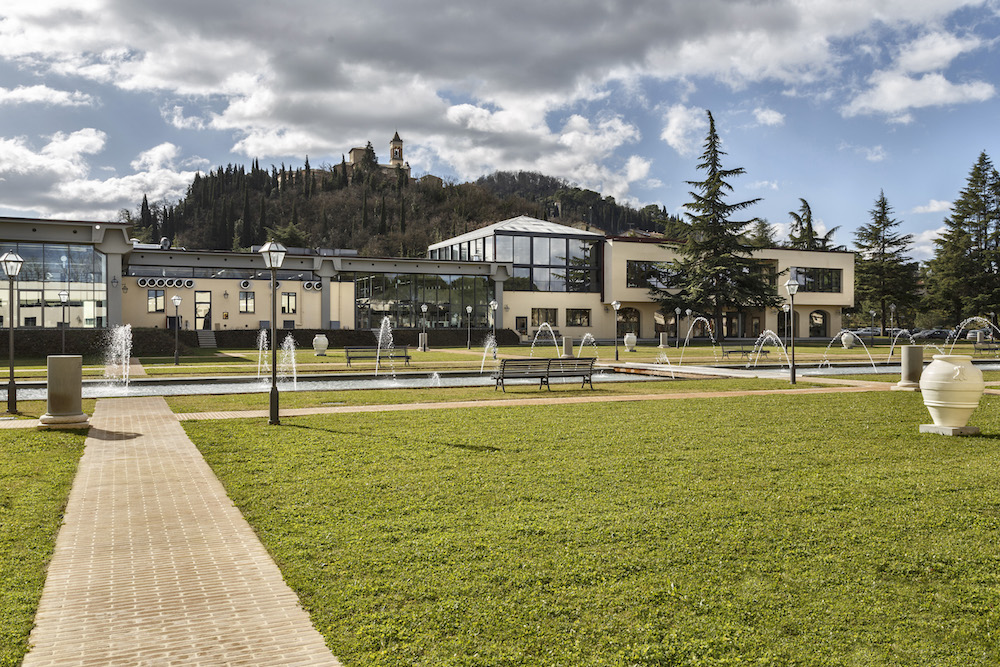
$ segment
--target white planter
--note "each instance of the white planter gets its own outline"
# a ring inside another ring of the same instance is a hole
[[[842,336],[842,345],[844,349],[853,349],[858,343],[858,338],[851,332],[845,332]]]
[[[936,427],[963,428],[977,407],[985,387],[982,372],[971,363],[971,355],[933,355],[933,362],[924,369],[919,383],[924,402],[929,411]]]
[[[314,356],[325,356],[329,345],[327,337],[323,334],[318,334],[314,336],[312,343],[314,351]]]
[[[634,352],[637,341],[637,337],[635,333],[629,332],[624,335],[624,343],[626,350],[630,352]]]

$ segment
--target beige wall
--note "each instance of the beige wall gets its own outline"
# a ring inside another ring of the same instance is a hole
[[[245,290],[240,287],[240,279],[194,279],[194,288],[162,287],[165,294],[165,312],[148,312],[147,301],[148,288],[138,286],[136,277],[126,276],[123,282],[129,289],[123,296],[123,320],[135,327],[166,328],[168,316],[173,317],[175,310],[170,298],[180,295],[182,300],[179,310],[183,328],[192,329],[195,325],[195,291],[207,291],[211,292],[212,328],[217,330],[238,329],[258,329],[261,321],[271,321],[271,300],[268,280],[251,280],[251,287]],[[279,310],[276,323],[281,327],[287,319],[295,322],[295,328],[316,329],[327,328],[328,324],[321,322],[322,291],[318,290],[306,290],[302,281],[279,281]],[[330,282],[331,319],[340,321],[340,328],[353,328],[354,318],[353,298],[354,290],[353,283]],[[296,313],[280,313],[280,293],[295,292],[297,300]],[[240,291],[254,291],[254,313],[240,313]]]

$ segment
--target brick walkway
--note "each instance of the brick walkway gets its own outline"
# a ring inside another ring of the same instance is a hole
[[[24,667],[83,665],[339,665],[260,542],[231,501],[162,398],[105,399],[98,402],[44,588]]]

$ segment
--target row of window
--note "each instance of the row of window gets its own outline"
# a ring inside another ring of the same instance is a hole
[[[166,302],[165,291],[161,289],[148,289],[147,294],[147,313],[158,313],[165,312]],[[255,291],[239,291],[239,313],[255,313]],[[297,314],[297,292],[282,292],[280,305],[282,314]]]
[[[565,308],[565,316],[562,326],[573,327],[587,327],[591,326],[591,309],[571,308]],[[531,326],[536,327],[540,326],[544,323],[548,323],[551,327],[556,327],[560,326],[557,308],[531,308]]]
[[[499,233],[493,236],[475,239],[431,250],[429,254],[431,259],[462,261],[493,261],[538,266],[564,266],[569,265],[588,266],[596,264],[595,241],[562,237],[512,235]]]
[[[675,270],[670,263],[638,260],[626,260],[626,286],[630,288],[646,288],[653,287],[664,289],[676,288]],[[842,293],[842,269],[801,267],[795,270],[801,292]],[[772,286],[776,284],[776,266],[771,262],[762,262],[757,265],[766,276],[768,281]]]

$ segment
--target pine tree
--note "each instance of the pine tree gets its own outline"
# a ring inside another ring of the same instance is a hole
[[[660,302],[662,312],[672,312],[676,306],[689,308],[701,314],[710,315],[715,322],[716,337],[724,337],[722,325],[723,314],[730,308],[738,309],[775,307],[779,302],[776,291],[751,256],[751,248],[743,240],[743,232],[752,220],[734,220],[733,216],[757,203],[759,199],[727,204],[726,197],[733,189],[727,180],[745,173],[743,168],[727,169],[722,168],[722,152],[712,113],[708,110],[709,129],[698,169],[706,171],[704,180],[686,182],[695,189],[689,193],[694,200],[685,205],[690,230],[687,240],[678,250],[679,257],[674,266],[663,271],[658,283],[679,289],[674,295],[662,288],[651,287],[651,293]]]
[[[941,310],[953,322],[957,323],[969,316],[1000,310],[1000,198],[1000,176],[986,153],[982,152],[970,172],[966,186],[953,204],[951,215],[945,219],[945,232],[936,241],[935,257],[928,264],[928,304]]]
[[[789,244],[792,248],[811,250],[830,249],[832,244],[833,235],[840,226],[832,228],[825,235],[820,236],[814,227],[811,207],[805,198],[800,198],[800,207],[799,212],[788,212],[792,220],[790,225]]]
[[[860,226],[855,232],[855,245],[859,252],[855,266],[855,300],[863,310],[874,310],[879,313],[883,330],[889,323],[890,304],[895,304],[901,320],[912,321],[914,308],[919,301],[918,288],[918,264],[910,260],[907,254],[913,239],[912,235],[898,233],[901,221],[892,218],[893,212],[882,190],[873,209],[869,211],[870,222]]]

